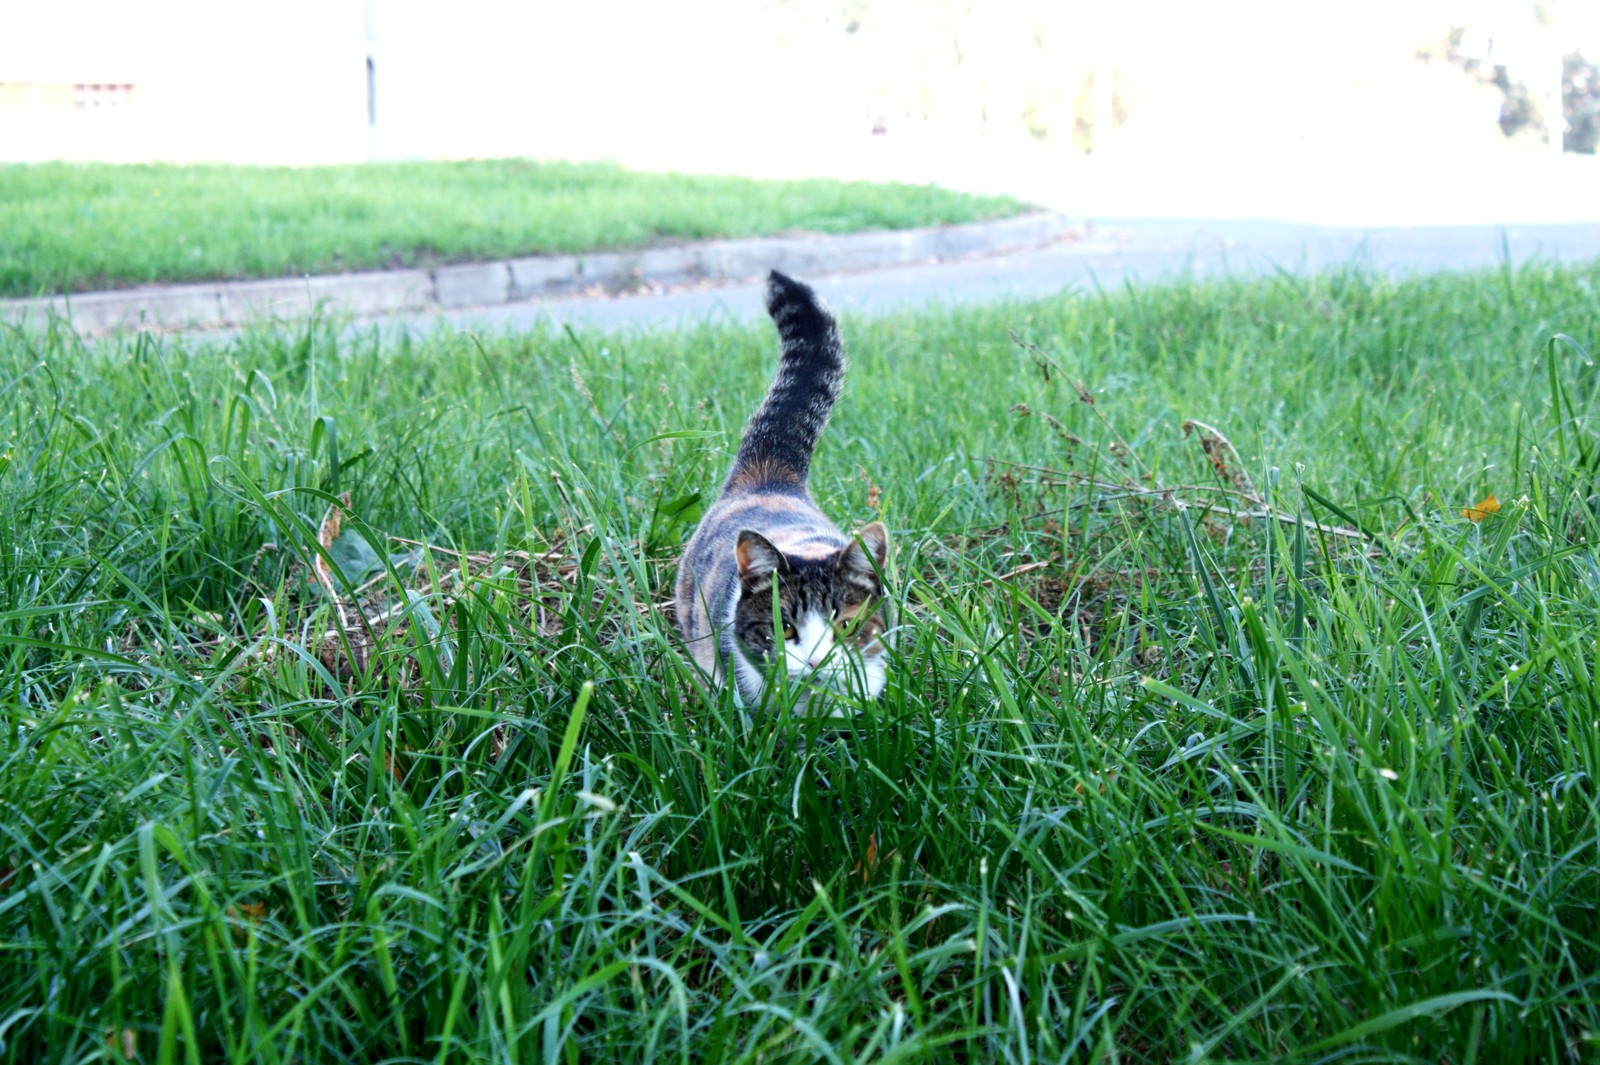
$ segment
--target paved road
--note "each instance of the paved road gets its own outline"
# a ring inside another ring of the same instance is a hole
[[[944,305],[1044,296],[1181,277],[1318,271],[1355,263],[1391,274],[1491,267],[1508,261],[1600,261],[1600,224],[1459,225],[1416,227],[1340,227],[1257,221],[1177,221],[1108,219],[1085,223],[1080,239],[1038,250],[988,258],[903,267],[861,274],[809,278],[836,309],[873,314],[933,303]],[[412,315],[379,323],[382,331],[430,332],[441,325],[481,331],[523,330],[543,322],[605,328],[690,326],[705,321],[755,321],[762,317],[759,283],[605,299],[563,298],[477,310]]]

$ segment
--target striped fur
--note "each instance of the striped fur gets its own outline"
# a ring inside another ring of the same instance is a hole
[[[841,390],[846,363],[836,323],[809,287],[773,270],[768,279],[766,307],[778,329],[782,345],[779,371],[766,397],[750,421],[724,491],[740,485],[758,486],[778,481],[806,482],[812,453]]]
[[[887,532],[876,522],[847,537],[814,504],[805,485],[812,453],[841,390],[845,361],[836,322],[809,287],[774,271],[768,279],[767,307],[782,340],[781,362],[772,387],[750,422],[720,497],[706,512],[681,559],[675,596],[679,628],[697,664],[719,684],[734,683],[745,700],[760,702],[780,668],[803,691],[795,706],[810,706],[828,688],[876,697],[884,685],[888,626],[881,579],[888,558]]]

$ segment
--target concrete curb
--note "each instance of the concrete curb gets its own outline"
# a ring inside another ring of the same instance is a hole
[[[0,322],[15,323],[63,318],[84,334],[143,328],[177,329],[236,326],[259,320],[303,318],[317,310],[360,317],[492,306],[599,289],[614,293],[643,287],[751,280],[774,268],[803,276],[854,272],[1040,247],[1070,236],[1075,231],[1064,214],[1039,212],[999,221],[839,236],[817,235],[712,241],[645,250],[533,257],[435,268],[263,280],[148,287],[73,295],[0,301]]]

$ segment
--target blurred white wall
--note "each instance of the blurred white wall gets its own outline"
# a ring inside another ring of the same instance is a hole
[[[0,7],[0,160],[220,160],[255,163],[360,161],[366,158],[365,35],[360,0],[277,0],[273,3],[221,3],[204,0],[51,0],[45,4],[6,0]]]
[[[803,142],[865,134],[865,109],[847,71],[827,70],[803,26],[786,30],[783,18],[751,20],[751,5],[733,0],[702,0],[683,6],[620,0],[601,2],[466,0],[447,6],[421,0],[286,0],[228,3],[193,0],[57,0],[43,5],[5,0],[0,5],[0,160],[155,160],[306,164],[384,159],[522,155],[676,161],[704,169]]]
[[[505,4],[489,0],[465,0],[452,6],[446,19],[429,0],[372,0],[377,91],[374,154],[380,157],[528,155],[581,158],[695,158],[704,167],[730,157],[750,155],[749,145],[818,138],[850,129],[848,95],[839,76],[818,69],[801,40],[783,40],[773,20],[752,18],[753,4],[736,0],[701,0],[687,4],[621,2]]]

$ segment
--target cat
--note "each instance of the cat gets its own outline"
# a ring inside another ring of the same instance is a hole
[[[682,554],[675,590],[676,620],[694,661],[720,686],[732,682],[743,704],[759,704],[778,681],[780,663],[791,688],[801,691],[793,706],[799,713],[811,712],[830,692],[877,698],[887,682],[888,616],[882,577],[888,558],[888,533],[876,520],[848,536],[824,515],[808,494],[807,475],[813,451],[841,390],[846,360],[836,321],[810,287],[774,270],[767,280],[766,307],[781,336],[781,360],[775,380],[747,428],[720,496],[707,510]]]

